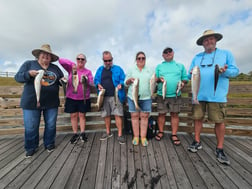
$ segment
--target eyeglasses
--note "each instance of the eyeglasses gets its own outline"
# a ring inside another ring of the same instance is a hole
[[[137,60],[145,60],[145,57],[137,57]]]
[[[202,63],[204,59],[205,53],[203,54],[200,64],[201,67],[207,67],[205,66],[210,67],[214,64],[214,62],[216,51],[215,49],[214,54],[212,58],[212,63],[210,64],[205,64],[207,65],[202,64]]]
[[[164,50],[163,53],[164,54],[172,53],[173,51],[173,49],[169,48],[168,48]]]
[[[77,58],[77,60],[85,61],[85,58]]]
[[[102,60],[105,62],[112,62],[113,59],[108,59],[110,60]]]

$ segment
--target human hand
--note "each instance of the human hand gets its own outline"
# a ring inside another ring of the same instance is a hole
[[[224,73],[227,69],[228,67],[225,63],[224,67],[219,69],[219,72],[222,73]]]
[[[121,84],[118,84],[117,87],[119,90],[123,87],[122,86]]]
[[[134,78],[129,78],[126,82],[127,85],[129,85],[133,83],[134,82]]]
[[[98,90],[102,90],[103,88],[104,87],[100,84],[98,84]]]
[[[36,76],[39,72],[36,70],[29,70],[29,75],[32,77],[36,77]]]

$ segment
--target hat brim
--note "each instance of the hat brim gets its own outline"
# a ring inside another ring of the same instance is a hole
[[[50,52],[40,49],[34,49],[32,52],[33,55],[37,58],[38,58],[41,51],[45,52],[50,54],[52,58],[51,62],[54,62],[58,60],[60,58],[58,56]]]
[[[202,36],[198,39],[196,43],[198,43],[196,44],[201,46],[203,43],[203,41],[206,37],[213,36],[217,39],[215,40],[218,41],[222,39],[223,38],[222,34],[218,33],[213,33],[215,34],[211,34]]]

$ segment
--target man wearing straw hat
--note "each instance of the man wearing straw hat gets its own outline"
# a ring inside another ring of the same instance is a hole
[[[42,111],[45,123],[44,132],[44,145],[45,149],[49,152],[53,151],[55,147],[56,125],[57,116],[58,112],[58,107],[60,103],[59,98],[59,79],[64,76],[62,72],[57,65],[50,63],[58,60],[58,56],[53,53],[49,44],[45,44],[40,47],[42,48],[34,49],[32,52],[36,59],[37,60],[29,60],[23,63],[15,76],[15,79],[17,82],[24,83],[24,87],[21,99],[21,107],[23,111],[23,115],[25,132],[25,142],[26,158],[32,157],[37,150],[39,145],[39,128]],[[41,73],[41,82],[34,83],[36,76]],[[40,90],[36,90],[39,86]]]
[[[206,30],[203,34],[197,41],[197,45],[204,47],[204,52],[198,53],[193,59],[189,71],[188,77],[191,79],[192,69],[197,66],[199,67],[200,71],[200,78],[199,91],[197,97],[199,104],[193,104],[192,114],[193,112],[192,118],[194,121],[195,137],[193,143],[187,148],[191,152],[196,152],[200,149],[203,149],[200,140],[200,134],[202,129],[203,123],[203,118],[207,109],[208,115],[208,119],[216,124],[214,129],[216,136],[217,141],[216,152],[216,157],[219,162],[227,165],[231,164],[224,152],[223,149],[225,130],[225,126],[224,121],[226,113],[225,106],[226,108],[228,90],[229,86],[229,78],[237,76],[240,70],[237,68],[235,60],[231,52],[229,51],[216,48],[216,42],[221,40],[223,36],[219,33],[217,33],[212,30]]]

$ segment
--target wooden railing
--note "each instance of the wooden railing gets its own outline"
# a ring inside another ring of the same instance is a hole
[[[233,97],[228,99],[227,115],[226,122],[226,134],[233,135],[252,136],[252,97],[241,97],[252,93],[252,88],[251,84],[238,85],[232,84],[230,87],[230,93],[240,97]],[[20,101],[20,98],[23,88],[22,86],[0,86],[0,135],[20,134],[24,132],[22,110],[19,105]],[[182,108],[179,117],[180,117],[179,130],[181,132],[194,133],[193,123],[191,116],[191,100],[190,85],[188,85],[183,89]],[[86,130],[94,130],[105,129],[104,121],[94,104],[96,103],[97,96],[95,88],[92,88],[91,101],[92,111],[87,113]],[[60,89],[61,101],[57,122],[57,131],[71,131],[70,115],[64,112],[64,99],[62,89]],[[214,133],[214,124],[205,119],[204,122],[204,127],[202,132],[207,133]],[[171,130],[170,123],[170,116],[168,112],[166,117],[165,130]],[[157,112],[155,99],[153,102],[153,111],[151,114],[156,120],[158,114]],[[125,117],[130,115],[127,112],[127,105],[125,105]],[[44,123],[42,118],[41,123],[41,130],[43,130]],[[115,128],[115,124],[112,119],[112,127]]]

